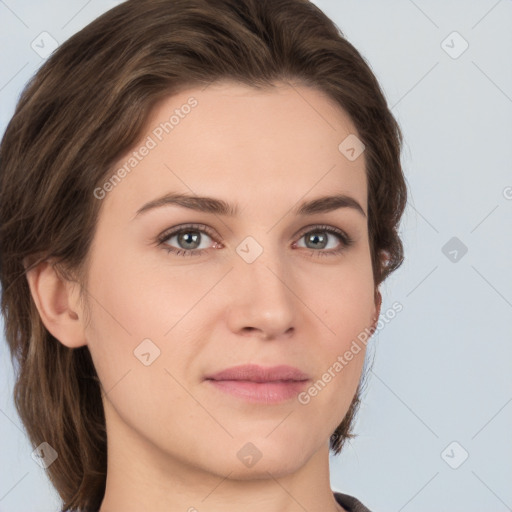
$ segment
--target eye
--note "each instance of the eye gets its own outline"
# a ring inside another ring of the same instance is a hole
[[[353,241],[346,233],[339,229],[332,226],[323,225],[319,226],[316,226],[305,228],[309,230],[305,232],[300,236],[300,239],[306,238],[306,248],[310,249],[314,249],[311,255],[324,256],[332,256],[337,255],[353,244]],[[334,238],[338,240],[338,244],[333,246],[330,251],[321,250],[332,244],[330,239]]]
[[[172,229],[162,234],[158,240],[159,245],[163,245],[168,253],[173,253],[182,256],[187,256],[200,255],[205,253],[209,244],[205,243],[206,247],[200,248],[199,247],[203,241],[204,237],[210,238],[214,237],[213,233],[207,226],[199,224],[191,224]],[[175,243],[179,247],[174,247],[168,244],[172,239],[176,239]],[[218,246],[217,241],[214,245]]]

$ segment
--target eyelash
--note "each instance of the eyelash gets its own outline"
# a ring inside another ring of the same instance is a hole
[[[210,249],[178,249],[169,246],[165,243],[170,237],[191,231],[196,231],[205,233],[217,243],[216,237],[212,230],[205,225],[201,224],[189,224],[165,232],[157,238],[158,246],[163,246],[167,253],[172,253],[178,256],[199,256],[208,251]],[[334,256],[338,255],[353,244],[354,240],[345,233],[337,228],[326,225],[315,225],[317,226],[306,227],[307,231],[301,232],[299,240],[307,234],[319,232],[324,232],[337,236],[341,243],[341,247],[333,250],[311,250],[312,255],[323,256]]]

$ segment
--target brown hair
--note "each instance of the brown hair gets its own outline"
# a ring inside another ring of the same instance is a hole
[[[65,42],[44,64],[24,90],[0,146],[0,276],[5,332],[13,363],[18,365],[14,394],[16,407],[34,447],[46,440],[59,454],[46,472],[63,500],[63,509],[98,509],[104,496],[107,466],[106,431],[99,381],[87,346],[72,350],[56,340],[43,325],[26,281],[24,261],[33,265],[50,258],[68,279],[73,273],[82,285],[86,282],[84,271],[101,204],[92,192],[111,174],[113,163],[138,140],[151,108],[161,99],[186,88],[228,79],[255,87],[270,87],[279,80],[307,84],[325,93],[349,114],[366,148],[364,153],[368,186],[368,229],[376,296],[378,285],[403,262],[403,248],[397,230],[406,202],[406,186],[400,162],[402,136],[377,81],[366,61],[320,9],[307,0],[130,0],[107,12]],[[335,454],[340,452],[345,439],[353,436],[349,430],[360,396],[356,395],[348,413],[331,437],[330,445]]]

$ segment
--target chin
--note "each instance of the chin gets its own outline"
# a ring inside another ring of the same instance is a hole
[[[259,437],[246,437],[243,441],[239,438],[231,443],[232,447],[229,451],[229,456],[222,458],[222,467],[216,470],[224,475],[229,474],[229,478],[237,480],[268,479],[270,474],[276,478],[283,477],[295,472],[304,465],[314,452],[314,447],[310,449],[303,443],[290,437],[286,440],[265,438],[266,434]]]

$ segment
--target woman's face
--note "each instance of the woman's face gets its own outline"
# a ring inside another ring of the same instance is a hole
[[[110,451],[116,449],[140,458],[142,452],[158,458],[161,469],[178,464],[234,478],[257,478],[268,471],[276,477],[296,470],[320,450],[327,454],[329,437],[346,414],[360,379],[365,352],[364,345],[349,361],[345,356],[361,332],[372,325],[376,312],[367,225],[367,190],[364,153],[359,156],[355,128],[348,117],[323,94],[308,87],[280,85],[276,89],[259,90],[223,81],[203,89],[191,89],[162,101],[153,111],[142,139],[114,166],[112,181],[94,193],[102,208],[90,255],[87,288],[92,318],[84,331],[103,388]],[[266,384],[206,379],[221,370],[248,364],[267,368],[285,364],[300,370],[308,380],[278,383],[275,375]],[[348,195],[348,207],[337,201],[312,204],[318,197]],[[176,195],[213,198],[209,201],[181,200],[181,205],[170,200]],[[237,211],[232,215],[220,208],[220,204]],[[344,236],[354,241],[345,247]]]

